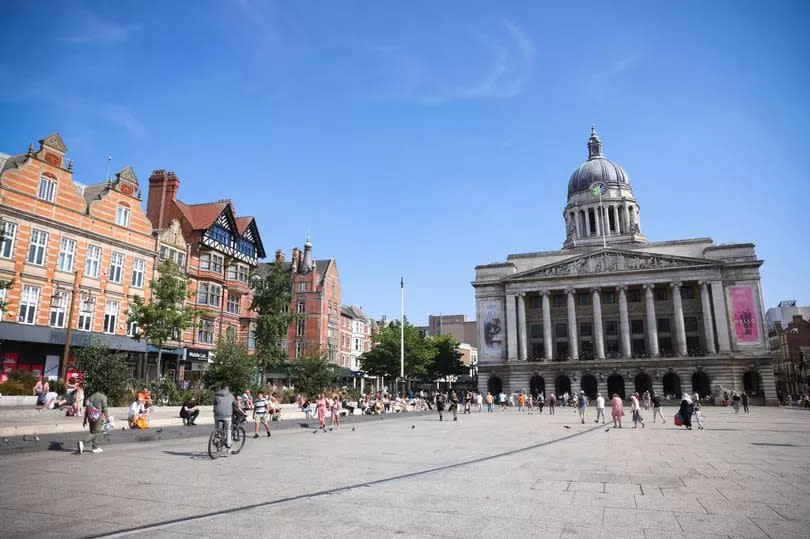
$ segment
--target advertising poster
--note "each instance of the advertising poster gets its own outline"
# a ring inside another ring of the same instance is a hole
[[[488,355],[498,355],[503,353],[503,320],[502,303],[499,301],[487,301],[482,305],[484,330],[484,353]]]
[[[753,287],[733,287],[731,290],[731,298],[734,326],[737,343],[759,343],[759,333]]]
[[[58,378],[59,374],[60,357],[57,355],[46,355],[46,358],[44,370],[44,377],[48,379],[54,379]]]

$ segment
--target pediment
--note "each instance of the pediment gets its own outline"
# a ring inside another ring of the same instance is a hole
[[[58,133],[53,133],[38,141],[43,147],[47,147],[63,154],[67,152],[67,149],[61,137]]]
[[[518,280],[528,278],[537,278],[588,275],[604,273],[616,273],[628,271],[644,271],[681,268],[686,267],[709,267],[715,265],[719,262],[700,259],[653,253],[644,253],[612,249],[600,249],[600,250],[573,257],[562,261],[532,269],[511,276],[508,280]]]

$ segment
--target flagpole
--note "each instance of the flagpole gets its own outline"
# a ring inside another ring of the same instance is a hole
[[[401,323],[400,356],[401,364],[400,377],[404,382],[404,275],[401,279]]]
[[[601,228],[603,243],[603,248],[606,248],[605,228],[607,224],[607,222],[602,201],[602,191],[600,188],[599,193],[599,201],[601,213],[600,219],[601,221]]]

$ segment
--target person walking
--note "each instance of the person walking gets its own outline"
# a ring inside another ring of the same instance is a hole
[[[654,417],[654,424],[656,421],[656,417],[660,416],[662,420],[662,424],[665,423],[665,420],[662,413],[661,399],[659,395],[653,392],[651,399],[653,407]]]
[[[694,412],[695,418],[698,424],[698,429],[703,431],[704,427],[704,422],[703,424],[704,417],[702,412],[700,402],[694,404]]]
[[[749,414],[749,407],[750,399],[748,394],[744,391],[743,392],[741,396],[741,401],[744,411],[745,414]]]
[[[645,390],[645,391],[643,395],[644,405],[644,409],[647,410],[650,408],[651,402],[651,394],[649,390]]]
[[[622,400],[617,393],[614,393],[611,399],[612,416],[614,425],[614,428],[622,428],[622,417],[625,415],[623,409],[623,404]]]
[[[83,454],[85,443],[91,444],[91,452],[96,454],[103,452],[98,442],[101,434],[103,425],[110,421],[108,406],[108,399],[106,395],[99,391],[95,391],[89,398],[86,405],[83,423],[83,428],[89,424],[90,437],[85,441],[78,441],[77,446],[77,451],[79,455]]]
[[[485,401],[487,405],[487,409],[488,413],[494,412],[494,398],[493,396],[489,391],[486,396]]]
[[[440,391],[436,393],[435,402],[436,408],[438,412],[440,421],[443,421],[443,415],[445,404],[445,395]]]
[[[734,409],[734,413],[737,414],[739,413],[740,409],[741,402],[741,398],[740,394],[735,391],[732,396],[732,405]]]
[[[477,408],[478,413],[482,412],[483,408],[483,404],[484,400],[483,396],[479,391],[475,396]]]
[[[536,400],[538,410],[538,414],[542,414],[545,402],[545,397],[543,393],[541,392],[538,396]]]
[[[255,427],[254,439],[259,437],[259,428],[260,424],[263,425],[266,431],[267,437],[271,436],[267,413],[267,400],[261,391],[257,393],[256,399],[252,401],[253,405],[253,416]]]
[[[213,409],[216,429],[221,423],[225,431],[225,442],[229,454],[231,449],[232,423],[236,402],[233,395],[230,391],[227,384],[214,394],[214,404]]]
[[[555,415],[555,410],[556,396],[552,391],[549,395],[548,399],[549,413],[551,415]]]
[[[341,401],[339,395],[333,395],[330,408],[331,415],[330,420],[330,431],[334,429],[339,429],[340,425],[340,405]]]
[[[453,417],[453,421],[457,421],[457,412],[459,401],[458,397],[455,390],[451,390],[449,398],[450,402],[449,410],[452,411]]]
[[[634,429],[637,428],[637,423],[641,423],[642,428],[646,427],[645,426],[643,419],[640,413],[640,406],[639,399],[637,394],[633,394],[631,397],[631,407],[633,426]]]
[[[518,396],[517,398],[518,410],[520,412],[524,411],[526,400],[525,394],[521,392]]]
[[[683,393],[683,394],[679,410],[679,413],[683,426],[685,426],[687,430],[692,430],[691,419],[693,412],[693,404],[692,399],[687,393]]]
[[[508,402],[506,394],[502,391],[499,395],[499,403],[502,410],[505,410],[507,406],[507,402]]]
[[[596,400],[596,410],[597,414],[595,422],[598,423],[601,416],[601,423],[604,424],[605,422],[605,417],[604,413],[605,409],[605,400],[603,396],[598,392]]]
[[[325,423],[325,418],[327,410],[327,403],[324,394],[319,394],[317,398],[316,405],[316,411],[319,421],[319,425],[322,431],[326,432]]]
[[[582,425],[585,423],[585,413],[587,406],[587,399],[583,391],[581,390],[577,397],[577,406]]]

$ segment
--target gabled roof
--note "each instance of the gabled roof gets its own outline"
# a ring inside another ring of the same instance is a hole
[[[244,233],[247,228],[254,219],[252,216],[240,216],[236,218],[237,231],[240,235]]]
[[[100,183],[86,186],[82,191],[85,200],[89,205],[92,201],[100,199],[102,194],[109,186],[108,182],[106,181]]]

